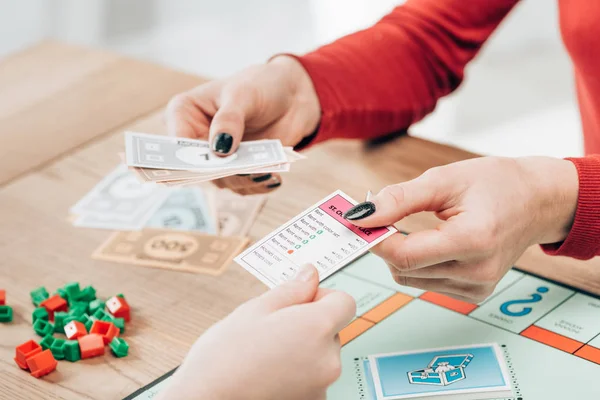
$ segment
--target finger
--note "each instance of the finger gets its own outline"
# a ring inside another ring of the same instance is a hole
[[[439,173],[432,177],[424,175],[410,181],[386,187],[376,195],[371,197],[369,201],[361,203],[353,207],[344,214],[344,218],[359,227],[377,227],[391,225],[412,214],[423,211],[438,211],[443,208],[448,199],[452,196],[452,188],[447,179],[439,177]]]
[[[231,176],[214,181],[214,184],[221,188],[227,188],[243,195],[267,193],[281,186],[281,176],[278,174],[257,174],[255,175]]]
[[[319,315],[324,320],[328,327],[328,333],[332,334],[336,334],[344,328],[356,315],[356,302],[351,296],[343,292],[335,290],[320,297],[320,299],[307,306],[314,315]]]
[[[334,338],[334,342],[336,349],[340,349],[341,347],[341,340],[339,336],[339,334],[336,334]]]
[[[405,235],[397,233],[386,239],[374,247],[371,251],[385,260],[401,271],[413,270],[429,266],[459,259],[464,255],[465,241],[461,241],[461,236],[450,222],[441,224],[439,229],[426,230]]]
[[[196,139],[200,138],[207,139],[209,131],[210,118],[216,111],[214,104],[211,100],[212,92],[210,84],[206,84],[190,91],[179,94],[173,97],[168,103],[165,114],[165,121],[169,135]]]
[[[238,186],[251,187],[265,187],[276,184],[281,182],[281,177],[279,174],[271,173],[258,173],[260,174],[239,175],[232,177],[231,181],[231,185],[234,187]]]
[[[399,284],[404,286],[408,286],[428,291],[439,293],[445,293],[451,296],[459,296],[466,299],[472,299],[470,300],[478,298],[485,297],[487,294],[486,288],[480,285],[456,281],[451,279],[436,279],[414,278],[400,275],[394,277]]]
[[[335,292],[335,290],[333,289],[319,287],[313,301],[318,301],[324,297]]]
[[[276,311],[290,306],[312,302],[317,292],[319,281],[318,273],[315,267],[311,265],[303,265],[297,272],[294,278],[279,285],[257,298],[257,303],[264,309],[270,312]]]
[[[252,178],[252,176],[249,177],[255,184],[246,188],[247,191],[252,192],[249,194],[261,194],[268,193],[280,187],[282,182],[280,174],[270,174],[261,176],[257,178]],[[259,183],[255,182],[259,181]]]
[[[437,293],[460,301],[461,301],[472,304],[476,304],[477,301],[470,298],[465,297],[455,294],[443,292],[439,292]]]
[[[468,280],[468,276],[463,276],[468,268],[465,268],[455,261],[448,261],[423,268],[408,270],[399,270],[393,265],[389,265],[393,274],[400,276],[429,279],[454,279],[469,282],[474,282],[473,278]],[[469,272],[465,273],[468,275]]]
[[[223,89],[218,109],[211,122],[209,132],[209,139],[214,153],[220,156],[226,156],[234,153],[237,149],[242,139],[244,133],[246,116],[253,112],[254,103],[248,93],[253,93],[253,91],[244,91],[237,87],[231,88],[226,88]]]
[[[226,182],[226,178],[223,178],[219,179],[211,180],[211,183],[220,189],[223,189],[227,188]]]
[[[248,176],[234,175],[219,179],[221,183],[228,188],[233,189],[243,189],[247,188],[265,186],[260,182],[255,182]]]
[[[411,270],[398,270],[395,266],[390,265],[396,275],[416,278],[431,279],[450,279],[467,283],[484,284],[496,284],[502,277],[496,269],[489,267],[484,263],[463,263],[456,261],[449,261],[423,268]]]

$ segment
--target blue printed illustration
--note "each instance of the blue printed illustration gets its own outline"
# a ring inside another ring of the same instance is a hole
[[[392,399],[403,398],[423,394],[430,395],[436,393],[460,393],[466,390],[472,390],[496,388],[504,390],[509,383],[507,374],[501,365],[498,346],[491,344],[483,345],[461,346],[386,354],[382,354],[369,356],[370,364],[370,371],[373,376],[374,387],[380,390],[380,396],[373,398]]]
[[[438,355],[433,358],[426,368],[409,372],[408,373],[409,382],[412,384],[437,385],[446,386],[466,378],[465,369],[472,360],[474,356],[471,354],[453,354],[451,355]]]
[[[532,294],[530,299],[525,299],[507,301],[500,306],[500,310],[503,314],[514,317],[519,317],[524,316],[530,313],[534,309],[531,307],[524,307],[518,311],[512,311],[509,307],[514,305],[521,304],[529,304],[536,303],[542,300],[542,294],[549,292],[549,287],[542,286],[537,288],[537,293]]]

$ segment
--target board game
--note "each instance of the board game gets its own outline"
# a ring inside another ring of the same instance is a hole
[[[600,384],[594,381],[600,372],[600,297],[540,278],[515,268],[508,272],[490,297],[478,304],[470,304],[438,294],[398,285],[393,280],[385,262],[371,253],[367,253],[322,282],[321,286],[345,291],[355,298],[357,305],[357,316],[341,333],[343,373],[339,380],[329,389],[327,398],[334,400],[386,400],[410,398],[472,399],[491,398],[521,400],[578,399],[600,399]],[[169,378],[171,372],[129,396],[127,400],[152,399]],[[487,397],[472,391],[483,386],[490,388]]]

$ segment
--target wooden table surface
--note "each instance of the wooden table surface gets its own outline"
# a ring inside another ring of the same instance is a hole
[[[69,208],[120,162],[117,153],[123,149],[123,130],[131,129],[153,133],[164,133],[163,108],[172,95],[201,83],[203,79],[113,54],[51,42],[45,42],[0,61],[0,288],[7,289],[7,301],[14,309],[14,322],[0,325],[0,399],[60,398],[75,399],[119,399],[179,364],[191,344],[201,333],[244,301],[263,292],[267,288],[236,264],[232,264],[223,275],[216,277],[129,266],[92,260],[89,255],[109,235],[107,231],[72,227],[66,219]],[[342,189],[357,200],[363,198],[367,190],[377,191],[388,184],[411,179],[431,167],[476,156],[461,150],[409,137],[401,137],[382,145],[370,147],[355,141],[333,141],[307,150],[308,159],[298,163],[284,177],[284,185],[272,194],[251,232],[251,239],[256,240],[332,191]],[[125,334],[132,347],[128,358],[118,359],[109,354],[75,363],[60,362],[57,371],[42,379],[35,379],[17,367],[13,360],[15,346],[30,339],[40,340],[32,330],[30,291],[41,285],[53,290],[71,281],[94,285],[100,295],[125,294],[133,308],[133,318]],[[600,259],[587,262],[544,256],[538,248],[530,248],[517,264],[520,268],[600,294]],[[436,221],[430,214],[417,214],[401,222],[397,227],[410,231],[432,226]]]

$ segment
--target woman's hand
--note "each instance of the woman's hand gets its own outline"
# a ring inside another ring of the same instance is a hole
[[[201,336],[193,346],[183,363],[175,373],[170,384],[161,394],[160,399],[246,400],[305,399],[325,399],[326,390],[341,374],[340,345],[337,333],[348,324],[355,315],[356,308],[354,300],[345,293],[318,288],[318,272],[310,265],[300,271],[295,280],[289,281],[244,304]]]
[[[298,61],[291,57],[280,56],[263,65],[253,66],[227,79],[211,81],[174,97],[168,105],[166,117],[168,130],[171,135],[208,140],[215,154],[225,156],[235,152],[242,140],[280,139],[284,146],[295,146],[304,138],[311,135],[316,129],[320,120],[320,104],[310,77]],[[262,193],[273,189],[281,184],[281,177],[275,174],[265,179],[266,173],[226,178],[216,182],[219,187],[227,187],[242,194]]]
[[[490,295],[499,281],[530,245],[564,241],[569,231],[575,214],[578,195],[578,175],[575,167],[570,161],[541,157],[529,157],[516,159],[487,157],[469,160],[431,169],[414,180],[386,187],[368,202],[361,203],[346,213],[346,218],[359,227],[375,227],[393,224],[411,214],[423,211],[432,211],[442,221],[436,229],[413,233],[406,236],[399,234],[392,236],[375,247],[372,251],[386,260],[396,281],[400,284],[437,292],[470,302],[482,301]]]

